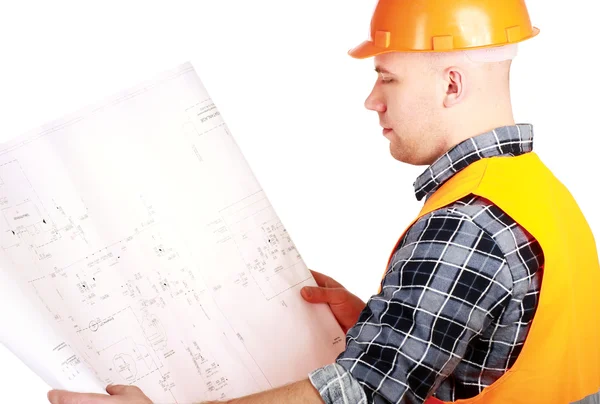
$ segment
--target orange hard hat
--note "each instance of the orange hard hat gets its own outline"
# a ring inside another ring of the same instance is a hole
[[[532,26],[524,0],[379,0],[371,19],[370,38],[348,52],[353,57],[361,59],[388,52],[434,52],[479,49],[515,44],[533,37],[539,33],[539,29]]]

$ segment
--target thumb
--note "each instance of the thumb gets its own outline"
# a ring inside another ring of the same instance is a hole
[[[306,286],[301,289],[301,294],[305,300],[311,303],[325,303],[336,304],[344,302],[347,298],[348,293],[345,289],[341,288],[332,288],[314,287]]]

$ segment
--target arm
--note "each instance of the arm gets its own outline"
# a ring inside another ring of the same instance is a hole
[[[348,331],[347,347],[334,364],[319,369],[311,375],[311,379],[328,404],[346,404],[342,392],[351,390],[347,387],[357,382],[364,391],[367,403],[423,403],[451,373],[465,354],[468,344],[490,324],[492,320],[499,317],[511,298],[512,278],[502,252],[491,237],[468,218],[449,210],[440,210],[425,216],[409,230],[399,249],[395,252],[382,284],[382,291],[370,299],[355,326]]]
[[[323,401],[317,390],[315,389],[308,379],[286,385],[275,389],[236,399],[231,400],[226,403],[231,404],[278,404],[282,403],[291,404],[323,404]]]
[[[317,391],[308,380],[303,380],[274,389],[248,396],[223,402],[219,401],[203,402],[198,404],[278,404],[282,403],[291,404],[323,404],[323,401]],[[138,387],[121,385],[108,386],[107,391],[110,395],[104,395],[89,393],[78,393],[67,391],[57,390],[53,390],[48,393],[48,399],[51,404],[152,404],[150,400]]]

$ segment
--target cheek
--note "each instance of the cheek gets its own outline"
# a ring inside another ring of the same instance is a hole
[[[423,104],[418,97],[413,97],[403,94],[399,94],[389,101],[388,106],[388,118],[393,126],[407,130],[413,129],[423,122]]]
[[[403,124],[407,119],[410,115],[412,110],[410,97],[405,96],[402,92],[396,91],[391,94],[387,99],[387,110],[386,114],[390,124],[396,125]]]

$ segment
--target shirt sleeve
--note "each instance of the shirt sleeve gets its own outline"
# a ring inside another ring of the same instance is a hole
[[[310,373],[309,378],[327,404],[374,403],[423,403],[452,371],[464,355],[470,341],[484,330],[493,320],[501,315],[511,298],[513,280],[503,254],[494,239],[468,217],[454,210],[442,209],[424,216],[411,227],[395,252],[381,284],[382,292],[371,297],[354,327],[349,330],[346,337],[346,348],[333,363]]]

